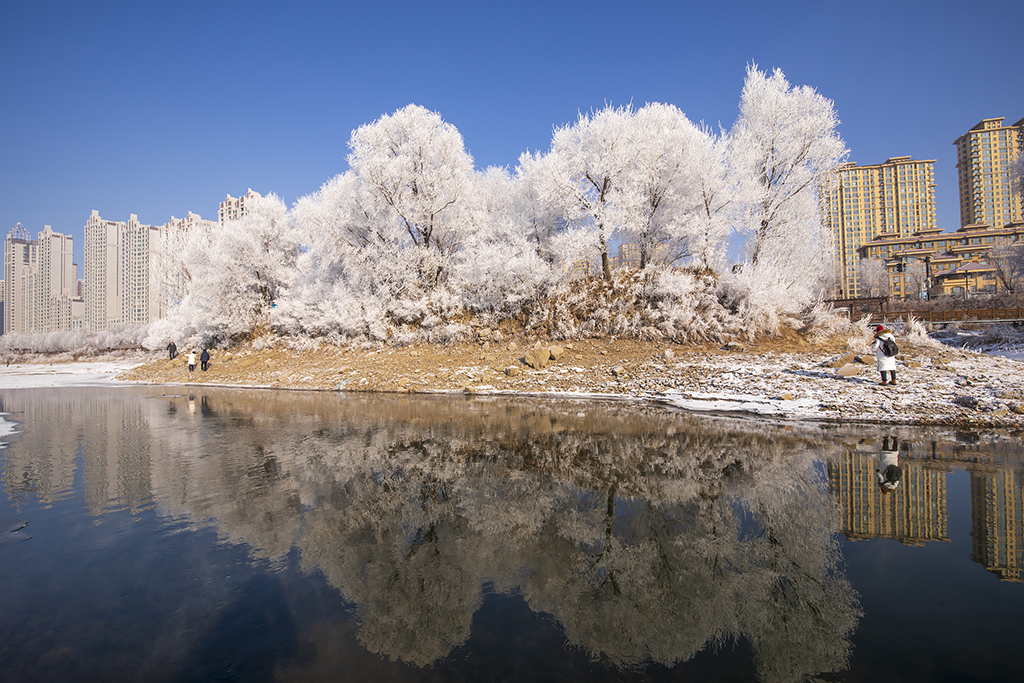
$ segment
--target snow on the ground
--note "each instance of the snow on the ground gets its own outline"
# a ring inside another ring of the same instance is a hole
[[[1015,349],[1013,350],[998,350],[988,351],[989,354],[1022,362],[1024,362],[1024,349]]]
[[[137,360],[111,360],[105,361],[60,363],[48,364],[16,364],[5,367],[0,366],[0,389],[43,388],[81,386],[108,386],[115,383],[111,379],[119,373],[142,364]]]
[[[722,413],[784,419],[938,424],[947,419],[984,421],[990,418],[1001,418],[1002,422],[1020,424],[1024,405],[1024,352],[983,354],[951,350],[944,361],[924,355],[909,359],[898,370],[899,385],[879,387],[872,357],[852,376],[844,377],[823,364],[829,358],[814,354],[695,354],[668,365],[655,364],[630,372],[636,376],[555,388],[542,382],[502,389],[487,385],[473,386],[473,393],[536,395],[558,397],[649,401],[693,412]],[[141,364],[139,360],[117,360],[52,364],[23,364],[0,368],[0,389],[125,385],[112,379],[118,374]],[[0,435],[10,428],[0,423]],[[973,405],[962,408],[964,400]]]

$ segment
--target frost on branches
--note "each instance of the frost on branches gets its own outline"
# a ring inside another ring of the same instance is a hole
[[[731,166],[737,183],[736,193],[743,208],[743,222],[735,227],[747,234],[745,261],[737,270],[736,285],[745,308],[770,320],[778,313],[793,313],[805,307],[819,294],[831,264],[831,233],[823,227],[818,188],[828,181],[829,174],[847,155],[845,146],[835,129],[839,122],[831,102],[808,87],[793,88],[778,69],[769,75],[750,65],[740,104],[740,115],[731,132]]]
[[[513,318],[523,329],[560,338],[604,334],[691,341],[776,333],[782,321],[812,309],[831,274],[830,233],[822,229],[821,188],[846,153],[832,103],[808,87],[792,87],[779,70],[769,74],[749,67],[737,121],[729,132],[693,123],[674,105],[606,106],[554,130],[549,150],[522,154],[516,167],[476,170],[459,131],[435,112],[413,104],[352,131],[347,171],[326,181],[319,190],[299,199],[289,211],[276,196],[253,204],[249,215],[203,234],[177,235],[163,276],[174,304],[167,318],[153,325],[147,345],[160,349],[172,338],[180,344],[225,344],[268,332],[332,341],[454,341],[472,333],[465,321],[471,314],[492,325]],[[739,240],[744,248],[741,262],[730,263],[727,256]],[[626,260],[615,265],[613,255],[620,249]]]

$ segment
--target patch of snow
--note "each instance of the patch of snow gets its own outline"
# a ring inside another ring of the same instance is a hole
[[[18,364],[0,368],[0,389],[43,388],[78,386],[107,386],[114,382],[113,378],[118,374],[142,364],[140,361],[131,361],[118,360],[108,361],[43,364]]]

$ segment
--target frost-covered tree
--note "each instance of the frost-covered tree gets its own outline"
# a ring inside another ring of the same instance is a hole
[[[374,259],[381,254],[380,236],[360,205],[359,199],[360,183],[358,177],[350,171],[328,180],[317,192],[300,198],[293,207],[291,213],[299,241],[305,248],[296,261],[296,278],[287,298],[274,309],[274,325],[292,334],[300,334],[353,336],[368,332],[365,299],[357,289],[375,276],[386,277],[388,267],[374,268]]]
[[[560,210],[557,194],[550,191],[550,182],[554,157],[537,152],[525,152],[520,156],[518,165],[515,170],[514,196],[511,209],[520,228],[536,246],[540,256],[549,263],[555,263],[558,258],[553,249],[553,240],[566,229],[567,224]]]
[[[676,106],[655,103],[646,105],[634,113],[630,134],[635,151],[635,168],[625,175],[622,182],[632,190],[626,196],[636,199],[635,214],[628,217],[619,230],[623,239],[636,245],[641,269],[652,263],[672,264],[691,254],[691,244],[701,239],[700,229],[707,227],[699,220],[690,220],[691,216],[697,215],[704,200],[703,192],[710,191],[710,178],[702,177],[706,137]],[[701,244],[701,250],[706,251],[706,245]]]
[[[632,106],[618,107],[608,106],[592,114],[580,114],[576,123],[557,128],[553,135],[545,190],[562,208],[567,223],[581,232],[580,246],[588,246],[599,254],[603,276],[611,281],[609,243],[615,234],[635,216],[639,199],[634,183],[627,182],[631,173],[635,172],[638,152],[636,143],[634,113]]]
[[[161,293],[170,308],[186,296],[190,288],[192,280],[192,268],[198,256],[209,248],[212,232],[205,222],[194,226],[182,223],[170,223],[159,231],[159,251],[162,257],[154,260],[155,278],[161,289]]]
[[[883,260],[877,259],[861,259],[858,265],[859,286],[858,290],[859,296],[888,296],[890,292],[889,281],[889,272]]]
[[[209,244],[203,249],[189,248],[188,267],[191,277],[189,293],[165,319],[152,326],[147,345],[157,346],[169,339],[180,339],[185,344],[225,343],[269,328],[271,311],[293,280],[299,245],[283,201],[274,194],[251,201],[247,206],[247,214],[240,219],[224,223],[211,236]]]
[[[724,267],[728,238],[733,226],[735,204],[733,186],[729,179],[728,155],[729,151],[729,138],[725,135],[716,135],[704,125],[700,127],[700,136],[695,139],[691,153],[697,191],[697,204],[694,210],[685,215],[684,219],[688,224],[686,231],[689,236],[689,245],[695,264],[705,269],[719,271]]]
[[[1018,195],[1022,202],[1024,202],[1024,154],[1019,154],[1015,161],[1011,162],[1010,169],[1010,175],[1013,191]]]
[[[792,87],[779,69],[769,75],[750,64],[740,103],[740,115],[731,132],[731,164],[745,215],[743,229],[748,235],[745,274],[749,292],[761,291],[771,295],[765,303],[783,310],[802,307],[818,292],[820,282],[830,264],[831,234],[822,227],[819,186],[828,181],[830,172],[848,153],[835,129],[839,122],[831,102],[809,87]]]
[[[913,261],[906,264],[904,272],[904,278],[906,298],[918,299],[922,298],[922,294],[928,291],[928,282],[926,266],[922,261]]]
[[[473,196],[473,163],[456,128],[442,119],[438,114],[416,105],[409,105],[392,114],[360,127],[351,135],[349,165],[360,181],[361,205],[381,245],[390,244],[392,253],[382,253],[382,257],[393,257],[397,251],[405,252],[401,261],[412,264],[421,287],[430,290],[444,282],[449,275],[453,256],[476,227],[471,220]]]
[[[1001,245],[991,250],[988,261],[994,267],[996,276],[1007,292],[1018,292],[1024,283],[1024,242]]]
[[[534,208],[523,202],[522,180],[512,177],[506,169],[492,167],[477,175],[475,182],[476,192],[475,215],[468,218],[478,228],[466,237],[453,265],[453,288],[465,302],[465,306],[476,311],[511,311],[537,293],[537,288],[548,279],[551,265],[541,257]]]

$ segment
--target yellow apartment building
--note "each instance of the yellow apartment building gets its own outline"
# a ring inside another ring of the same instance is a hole
[[[878,234],[902,237],[908,237],[919,231],[937,230],[935,191],[934,160],[914,160],[907,156],[891,157],[881,164],[861,166],[851,162],[837,167],[829,197],[826,220],[832,232],[834,254],[834,294],[838,299],[871,295],[862,289],[859,278],[860,251]]]
[[[1024,118],[1009,126],[1002,126],[1003,117],[983,120],[956,139],[960,210],[962,226],[981,224],[998,225],[1024,220],[1021,194],[1013,192],[1010,165],[1024,150]]]

